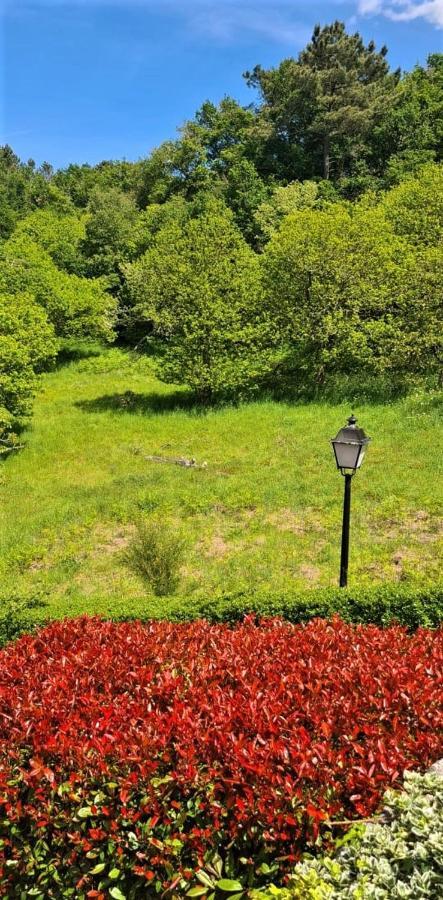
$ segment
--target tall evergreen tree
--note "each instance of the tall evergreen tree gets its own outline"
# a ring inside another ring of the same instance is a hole
[[[357,155],[378,114],[386,104],[399,77],[399,72],[391,73],[386,59],[387,47],[377,51],[372,40],[366,47],[359,33],[348,35],[344,24],[338,21],[324,27],[316,26],[311,41],[297,58],[284,60],[277,69],[266,70],[259,66],[245,76],[249,84],[259,89],[263,102],[261,114],[265,124],[271,124],[275,136],[280,142],[282,151],[287,153],[287,145],[298,149],[293,158],[303,171],[288,171],[287,177],[307,177],[321,174],[325,179],[342,174]]]

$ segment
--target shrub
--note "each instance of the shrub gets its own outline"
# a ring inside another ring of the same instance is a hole
[[[33,636],[25,636],[0,653],[0,886],[7,896],[129,898],[151,896],[169,889],[169,896],[183,897],[190,886],[195,896],[210,894],[209,884],[232,893],[235,882],[246,887],[278,880],[321,835],[328,845],[329,821],[373,814],[386,787],[399,784],[403,770],[427,765],[442,754],[441,662],[443,650],[443,631],[418,630],[412,637],[404,629],[351,626],[338,620],[295,626],[276,619],[257,624],[252,618],[231,629],[225,625],[153,623],[108,623],[86,618],[55,623]]]
[[[0,294],[0,440],[3,433],[9,432],[19,420],[30,412],[31,403],[37,382],[36,374],[53,361],[57,348],[54,332],[43,311],[29,294],[18,294],[14,296],[7,294]]]
[[[314,618],[328,618],[337,614],[346,622],[385,626],[395,622],[413,629],[420,626],[435,627],[443,620],[443,583],[425,584],[415,587],[394,583],[345,589],[330,588],[301,591],[294,593],[248,590],[217,595],[211,598],[199,597],[175,598],[169,602],[167,607],[155,614],[173,621],[191,621],[202,617],[211,622],[233,623],[242,620],[248,613],[263,617],[277,616],[295,624],[309,621]]]
[[[427,898],[439,900],[443,893],[442,857],[443,853],[443,777],[431,774],[407,773],[403,792],[388,791],[384,799],[384,819],[389,822],[369,824],[360,837],[345,843],[335,856],[305,863],[297,867],[287,890],[271,889],[256,894],[256,898],[278,898],[282,900],[362,900],[369,898],[384,900]]]
[[[3,597],[1,601],[0,614],[0,647],[17,638],[24,633],[30,633],[35,629],[37,622],[37,617],[35,610],[45,609],[46,603],[42,596],[37,595],[25,598],[12,595],[7,597]]]
[[[443,621],[443,584],[439,582],[412,587],[401,583],[391,583],[361,588],[340,589],[336,588],[312,589],[284,594],[280,592],[248,590],[216,595],[210,598],[206,596],[169,596],[158,594],[138,601],[129,608],[127,603],[108,601],[106,618],[115,621],[132,621],[136,618],[146,622],[154,620],[166,620],[172,622],[190,622],[200,619],[213,623],[235,624],[251,614],[259,618],[278,617],[294,624],[306,623],[315,618],[328,619],[338,614],[344,622],[359,624],[372,624],[384,627],[393,624],[405,625],[411,632],[421,626],[435,628]],[[127,558],[128,563],[144,577],[138,568],[130,546]],[[33,626],[33,614],[29,613],[20,633]],[[5,643],[0,622],[0,646]],[[154,540],[159,537],[159,529],[154,527]],[[42,624],[42,615],[38,614],[36,622]]]
[[[127,560],[136,573],[140,576],[151,586],[154,593],[159,597],[173,593],[179,584],[179,568],[183,555],[183,541],[171,530],[158,522],[150,521],[138,523],[137,532],[128,549]]]

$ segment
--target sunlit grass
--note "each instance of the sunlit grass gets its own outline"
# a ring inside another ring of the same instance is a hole
[[[343,485],[332,458],[328,442],[350,413],[349,405],[279,403],[270,401],[201,412],[186,406],[185,393],[159,383],[152,374],[151,362],[114,349],[98,357],[72,363],[45,377],[26,439],[26,449],[5,461],[0,469],[1,537],[1,576],[5,593],[44,593],[55,614],[105,610],[110,603],[129,610],[149,600],[149,588],[127,567],[125,549],[139,517],[148,517],[174,528],[185,539],[185,556],[178,590],[180,594],[207,593],[255,585],[282,590],[337,583]],[[359,406],[354,411],[373,440],[363,469],[354,481],[350,583],[354,585],[384,580],[418,581],[443,575],[443,452],[443,395],[422,393],[396,403]],[[147,461],[149,455],[193,458],[208,466],[196,469]]]

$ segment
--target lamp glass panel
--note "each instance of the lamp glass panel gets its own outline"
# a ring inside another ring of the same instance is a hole
[[[353,469],[357,468],[359,455],[361,447],[360,444],[354,443],[345,443],[337,442],[335,445],[335,450],[338,468],[347,469]]]
[[[362,464],[364,457],[365,457],[366,449],[363,445],[361,448],[359,459],[358,457],[357,468],[360,468]]]

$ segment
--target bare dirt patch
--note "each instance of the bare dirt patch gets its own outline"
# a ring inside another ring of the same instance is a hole
[[[205,546],[203,551],[205,556],[209,558],[220,559],[225,557],[229,551],[228,545],[221,535],[217,534],[212,536],[208,544]]]
[[[278,531],[289,532],[296,534],[305,534],[313,531],[318,532],[323,531],[323,527],[319,518],[313,509],[306,509],[299,513],[294,513],[290,508],[282,508],[271,514],[264,521],[275,527]]]
[[[302,564],[299,569],[300,573],[308,582],[315,583],[319,581],[321,574],[320,569],[314,566],[307,564]]]
[[[431,544],[439,541],[443,536],[443,518],[432,515],[425,510],[418,510],[405,514],[404,518],[395,520],[391,519],[380,522],[374,522],[373,528],[379,533],[381,529],[385,538],[391,540],[400,542],[406,539],[414,543],[427,544]]]
[[[135,532],[135,526],[130,524],[129,525],[114,527],[110,526],[97,528],[93,534],[91,541],[92,549],[89,555],[94,558],[116,554],[126,549]]]

